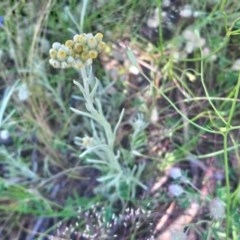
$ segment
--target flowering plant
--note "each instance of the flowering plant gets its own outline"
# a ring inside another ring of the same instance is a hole
[[[100,83],[98,79],[94,77],[92,70],[92,66],[93,59],[97,58],[98,54],[103,51],[106,45],[102,40],[103,36],[101,33],[97,33],[94,37],[92,34],[78,34],[73,37],[73,40],[68,40],[63,44],[55,42],[50,50],[50,58],[49,63],[55,68],[67,68],[72,67],[76,69],[80,72],[82,79],[82,83],[74,80],[74,84],[79,88],[84,100],[86,109],[84,111],[73,108],[70,108],[77,114],[89,118],[92,128],[92,136],[76,137],[76,144],[80,145],[83,151],[80,155],[80,158],[85,158],[87,162],[92,164],[96,168],[100,170],[102,174],[97,180],[101,183],[96,190],[102,193],[113,201],[127,197],[134,197],[137,185],[146,188],[139,180],[140,177],[144,168],[144,164],[138,165],[134,164],[128,165],[124,159],[121,159],[121,150],[116,151],[115,146],[117,131],[123,116],[124,110],[120,114],[119,119],[115,127],[113,129],[112,127],[104,115],[101,102],[97,97],[97,93]],[[138,126],[137,132],[142,131],[143,130],[142,126]]]
[[[52,48],[49,50],[50,57],[49,63],[55,68],[66,68],[73,67],[77,69],[82,69],[84,66],[91,65],[93,59],[97,58],[98,54],[105,49],[106,44],[102,41],[103,35],[100,33],[98,33],[94,36],[90,33],[86,34],[76,34],[72,40],[68,40],[63,44],[56,42],[52,44]]]

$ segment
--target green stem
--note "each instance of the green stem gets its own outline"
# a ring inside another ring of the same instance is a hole
[[[234,113],[236,106],[237,101],[239,93],[240,83],[240,72],[238,76],[238,81],[236,86],[235,88],[235,92],[234,97],[230,111],[228,121],[228,128],[230,128],[231,123]]]
[[[233,130],[233,128],[231,126],[232,119],[235,111],[237,100],[239,94],[240,82],[240,72],[238,76],[238,81],[236,86],[234,90],[235,91],[234,96],[228,119],[226,126],[226,127],[222,133],[223,133],[224,149],[224,157],[225,173],[227,197],[227,203],[226,230],[226,239],[228,239],[230,231],[231,221],[230,213],[231,207],[231,197],[230,184],[229,173],[228,154],[228,150],[227,152],[228,146],[228,135],[231,130]]]
[[[86,101],[87,110],[88,110],[93,117],[94,120],[103,127],[107,141],[108,146],[110,146],[113,151],[114,143],[114,134],[112,130],[111,126],[102,113],[101,115],[101,111],[96,109],[94,105],[94,100],[92,95],[91,97],[90,87],[90,83],[91,77],[89,71],[87,72],[85,68],[82,68],[80,72],[83,80],[83,84],[84,88],[83,89],[84,93],[83,94]]]
[[[225,125],[227,124],[226,120],[223,118],[221,114],[217,109],[213,103],[211,99],[211,97],[208,92],[207,88],[205,84],[203,73],[204,73],[203,60],[201,60],[201,72],[200,74],[201,78],[201,82],[206,96],[209,103],[218,117],[220,118]],[[202,52],[201,55],[203,55]]]
[[[222,0],[220,6],[220,11],[224,11],[225,9],[226,3],[227,5],[227,0]]]
[[[206,128],[196,123],[190,119],[183,113],[182,112],[174,103],[171,99],[167,97],[167,96],[163,91],[162,89],[158,89],[149,78],[145,73],[141,71],[142,76],[150,83],[152,87],[156,89],[159,93],[159,94],[163,96],[167,101],[176,111],[178,113],[187,121],[197,128],[210,133],[215,134],[221,134],[220,131],[216,131],[211,129]],[[134,55],[131,55],[132,58],[136,58],[134,56]],[[133,61],[132,61],[133,63],[135,62]],[[133,60],[135,59],[131,59]],[[136,67],[136,64],[135,65]]]
[[[231,223],[230,212],[231,200],[230,185],[229,172],[228,155],[228,151],[226,150],[228,147],[228,142],[227,144],[228,136],[228,131],[224,132],[223,131],[223,136],[224,154],[224,159],[225,177],[226,187],[227,197],[226,222],[226,239],[228,239],[230,228]]]

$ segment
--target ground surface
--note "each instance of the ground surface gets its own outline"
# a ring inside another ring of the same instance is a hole
[[[240,196],[239,177],[240,169],[239,146],[239,135],[240,37],[240,4],[236,1],[176,1],[144,1],[130,0],[48,1],[1,1],[0,6],[0,95],[0,239],[28,240],[97,239],[141,240],[150,239],[166,240],[171,239],[231,239],[238,240],[240,235]],[[82,75],[74,69],[55,69],[49,65],[49,50],[53,42],[64,42],[80,32],[103,33],[107,48],[93,64],[93,73],[100,81],[93,100],[99,100],[105,118],[114,130],[123,108],[125,110],[117,129],[112,148],[100,148],[109,144],[104,126],[89,119],[89,115],[81,116],[70,108],[86,111],[85,99],[73,80],[83,83]]]

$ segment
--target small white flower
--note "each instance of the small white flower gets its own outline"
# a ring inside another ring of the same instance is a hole
[[[180,60],[187,58],[187,55],[185,51],[181,51],[173,49],[171,53],[171,57],[173,61],[174,62],[178,62]]]
[[[214,198],[216,199],[211,200],[209,204],[209,208],[210,214],[214,219],[219,220],[223,218],[224,218],[225,214],[225,210],[224,203],[218,198]]]
[[[204,47],[203,50],[203,56],[207,56],[211,54],[211,52],[209,48],[208,47]],[[217,55],[216,54],[212,54],[210,57],[211,62],[212,61],[215,61],[217,59]]]
[[[61,63],[61,68],[63,68],[63,69],[68,67],[67,61],[66,63],[65,61]]]
[[[93,37],[93,34],[92,33],[88,33],[87,32],[86,37],[89,38]]]
[[[182,175],[181,169],[177,167],[172,167],[169,171],[169,173],[168,173],[171,178],[176,179],[181,177]]]
[[[9,138],[9,134],[8,130],[0,130],[0,138],[3,140],[7,140]]]
[[[26,83],[24,83],[20,85],[18,89],[18,97],[20,101],[24,101],[28,99],[29,95],[29,90]]]
[[[51,65],[55,68],[60,68],[60,66],[61,66],[59,61],[54,59],[50,59],[49,61],[50,65]]]
[[[184,5],[182,9],[180,9],[180,13],[179,13],[181,17],[185,18],[189,18],[192,17],[193,13],[192,7],[189,5]]]
[[[74,58],[71,56],[70,55],[67,59],[67,63],[71,64],[74,63]]]
[[[77,42],[78,38],[79,35],[77,34],[76,33],[73,37],[73,41],[76,42]]]
[[[240,59],[237,59],[233,64],[231,68],[232,70],[236,71],[240,71]]]
[[[156,28],[158,27],[160,22],[159,17],[159,10],[157,7],[154,11],[154,13],[152,17],[148,18],[147,22],[147,26],[150,28]]]
[[[52,48],[58,50],[62,45],[62,44],[58,42],[54,42],[52,45]]]
[[[130,122],[134,129],[139,131],[144,130],[147,126],[147,124],[145,120],[144,121],[144,116],[141,114],[137,114],[137,116],[131,121]]]
[[[93,60],[91,59],[87,59],[87,61],[85,63],[87,66],[92,64]]]
[[[129,67],[129,72],[134,75],[138,75],[140,73],[138,68],[136,66],[132,65]]]
[[[87,44],[87,46],[91,49],[93,49],[97,47],[98,43],[98,41],[93,37],[88,37]]]
[[[168,191],[170,195],[174,195],[172,196],[178,197],[184,193],[184,190],[180,185],[176,184],[170,184],[168,188]]]
[[[186,41],[185,51],[188,53],[191,53],[196,49],[203,47],[205,45],[206,41],[205,39],[200,37],[198,32],[197,31],[193,31],[189,29],[187,29],[183,31],[183,37]]]
[[[210,54],[210,49],[208,47],[204,47],[203,52],[203,56],[206,56]]]
[[[93,138],[88,136],[86,136],[82,138],[82,144],[84,147],[88,147],[92,145],[93,141]]]

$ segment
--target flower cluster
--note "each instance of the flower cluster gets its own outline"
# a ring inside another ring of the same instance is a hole
[[[98,204],[94,204],[87,210],[79,209],[78,214],[76,218],[72,218],[69,222],[60,222],[57,224],[57,228],[53,233],[54,235],[49,236],[48,240],[62,240],[66,239],[70,240],[77,239],[87,239],[91,240],[96,239],[121,239],[127,239],[125,234],[131,234],[131,231],[134,230],[134,235],[139,237],[135,239],[140,239],[140,235],[144,234],[144,239],[149,240],[155,239],[155,229],[154,231],[155,224],[153,223],[155,214],[153,214],[152,210],[146,210],[142,208],[126,208],[121,214],[109,213],[110,208],[102,207]],[[143,234],[142,228],[144,227],[145,230]]]
[[[210,215],[216,220],[220,220],[224,218],[225,214],[225,207],[223,202],[218,198],[215,198],[211,200],[209,206]]]
[[[90,33],[86,34],[84,33],[82,34],[78,34],[74,36],[72,40],[68,40],[63,44],[56,42],[52,44],[52,48],[49,50],[50,58],[49,63],[55,68],[66,68],[73,67],[77,69],[81,69],[83,67],[87,65],[91,65],[93,59],[97,58],[98,54],[105,49],[106,45],[102,40],[104,34],[98,33],[94,36]]]

